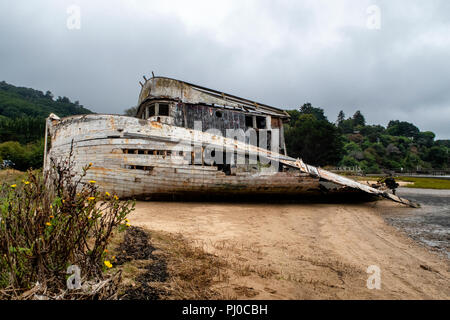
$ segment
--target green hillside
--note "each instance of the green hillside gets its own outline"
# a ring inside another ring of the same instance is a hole
[[[34,117],[39,118],[46,118],[50,113],[54,113],[61,117],[79,114],[88,114],[93,112],[80,105],[78,101],[72,102],[66,97],[59,97],[55,99],[53,95],[50,91],[44,92],[29,88],[17,87],[2,81],[0,84],[0,115],[9,118]]]
[[[344,112],[340,111],[336,123],[331,123],[324,114],[324,110],[307,103],[298,109],[288,111],[291,116],[290,123],[286,125],[285,132],[286,143],[289,155],[302,158],[308,163],[320,166],[331,166],[343,168],[357,168],[366,173],[380,173],[388,171],[404,172],[414,171],[450,170],[450,140],[435,140],[435,133],[427,131],[423,132],[412,123],[396,120],[390,121],[387,127],[379,125],[367,125],[364,116],[359,110],[352,117],[346,118]]]
[[[57,97],[56,100],[50,91],[44,92],[29,88],[17,87],[2,81],[0,84],[0,166],[3,160],[10,160],[15,163],[15,169],[24,170],[31,167],[38,168],[42,166],[43,150],[43,140],[45,129],[45,119],[51,112],[61,117],[80,114],[89,114],[93,112],[88,109],[83,107],[78,101],[72,102],[66,97]]]

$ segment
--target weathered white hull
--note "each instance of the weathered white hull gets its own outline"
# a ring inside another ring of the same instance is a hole
[[[209,196],[264,196],[268,195],[285,196],[313,195],[346,191],[362,191],[375,195],[383,195],[381,192],[323,170],[304,164],[301,160],[297,160],[231,139],[193,130],[130,117],[110,115],[85,115],[59,119],[49,118],[47,122],[48,136],[51,146],[46,152],[44,171],[51,167],[51,159],[67,158],[73,143],[74,173],[80,173],[83,166],[93,163],[84,180],[96,180],[101,191],[115,194],[120,197],[155,198],[162,196],[178,196],[202,198]],[[242,154],[258,154],[260,158],[269,159],[299,169],[292,172],[267,172],[260,170],[227,174],[215,165],[206,165],[201,151],[199,157],[196,153],[197,149],[203,150],[208,146],[220,146],[227,150],[233,150]],[[328,182],[323,181],[326,174]]]
[[[296,172],[261,173],[237,173],[228,176],[216,166],[202,165],[193,165],[186,158],[193,150],[193,145],[183,144],[175,137],[183,137],[187,134],[192,134],[192,130],[174,127],[154,122],[121,116],[97,115],[89,115],[49,121],[49,139],[51,139],[51,148],[47,154],[45,168],[49,168],[51,158],[60,159],[68,156],[73,141],[74,172],[80,173],[83,167],[92,162],[92,166],[85,177],[86,181],[95,180],[102,191],[107,191],[122,197],[142,197],[151,198],[167,195],[202,195],[275,194],[315,193],[319,192],[319,181],[308,174]],[[172,151],[170,155],[160,153]]]

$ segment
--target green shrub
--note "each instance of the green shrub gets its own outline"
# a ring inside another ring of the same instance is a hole
[[[33,143],[30,143],[26,145],[22,145],[16,141],[11,141],[0,143],[0,158],[7,160],[11,160],[15,164],[13,168],[24,171],[31,168],[37,169],[42,167],[43,160],[44,142],[44,138]]]
[[[76,265],[81,268],[84,279],[102,278],[103,272],[110,264],[105,259],[105,250],[113,233],[127,228],[126,217],[134,208],[134,204],[129,201],[121,202],[117,197],[108,193],[102,194],[98,191],[95,180],[85,184],[69,170],[73,165],[69,159],[61,162],[52,161],[53,168],[46,178],[29,171],[27,179],[18,184],[4,185],[0,188],[0,290],[11,294],[5,298],[16,298],[38,282],[47,288],[47,292],[57,292],[66,286],[66,271],[69,265]],[[86,166],[83,170],[83,177],[91,166]]]

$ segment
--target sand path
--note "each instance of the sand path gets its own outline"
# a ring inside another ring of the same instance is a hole
[[[450,299],[450,281],[449,262],[426,249],[384,222],[380,212],[398,205],[387,201],[380,201],[375,203],[350,204],[252,204],[139,202],[130,218],[132,224],[154,230],[180,233],[195,244],[225,259],[230,263],[229,280],[218,285],[230,298],[278,299]],[[379,266],[381,273],[381,290],[369,290],[365,284],[369,276],[366,272],[369,265]]]

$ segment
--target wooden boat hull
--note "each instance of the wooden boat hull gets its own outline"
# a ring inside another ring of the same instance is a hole
[[[275,197],[304,195],[319,195],[323,193],[319,179],[298,170],[287,172],[256,171],[252,172],[238,172],[228,175],[215,165],[192,164],[190,158],[194,146],[182,144],[176,139],[170,140],[167,130],[176,136],[180,128],[192,134],[192,130],[164,125],[145,120],[122,116],[102,115],[73,116],[60,120],[49,120],[48,130],[51,147],[46,154],[45,167],[47,171],[51,167],[50,159],[61,159],[68,156],[73,142],[74,173],[81,173],[82,167],[93,163],[84,179],[87,182],[94,179],[102,192],[107,192],[123,197],[149,198],[174,197],[216,197],[220,198],[241,196],[248,197],[271,195]],[[142,136],[129,137],[131,131]],[[158,135],[161,139],[154,138]]]
[[[91,163],[91,167],[84,178],[85,182],[95,179],[101,192],[108,192],[123,198],[135,198],[154,199],[163,197],[197,199],[218,198],[222,200],[226,198],[249,198],[261,197],[267,200],[288,197],[298,199],[313,196],[352,194],[365,194],[369,196],[383,196],[397,202],[413,206],[409,201],[319,168],[307,165],[301,161],[230,138],[153,121],[114,115],[91,115],[75,116],[62,119],[52,115],[47,119],[46,144],[51,146],[45,150],[44,171],[50,170],[52,160],[65,159],[73,151],[73,172],[80,175],[83,167]],[[238,155],[245,160],[239,164],[236,156],[234,169],[224,170],[223,165],[208,158],[208,150],[213,150]],[[252,156],[257,157],[259,162],[250,164],[245,159]]]

